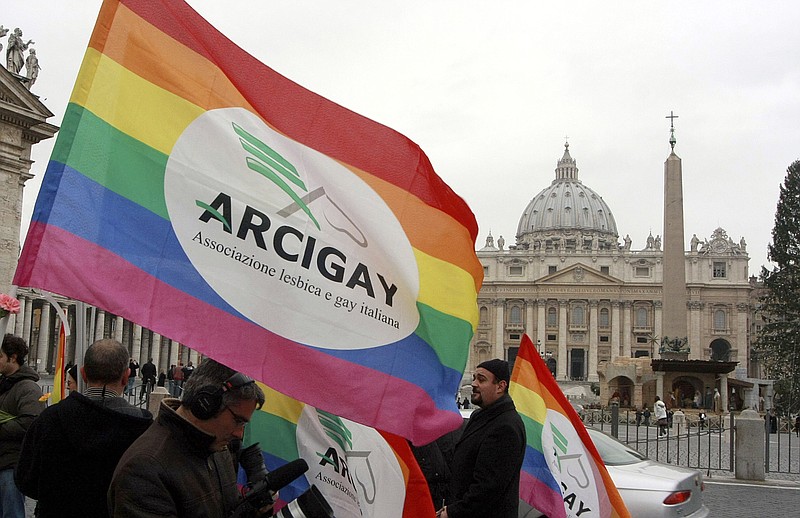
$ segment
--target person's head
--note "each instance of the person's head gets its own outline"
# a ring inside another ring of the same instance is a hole
[[[7,376],[15,373],[25,362],[26,357],[28,353],[28,348],[24,339],[20,337],[10,334],[6,334],[0,347],[0,374]]]
[[[660,401],[660,397],[659,396],[655,396],[655,402],[656,402]]]
[[[153,358],[149,358],[148,361],[149,363],[153,363]]]
[[[263,391],[253,380],[216,361],[209,359],[198,366],[184,386],[182,401],[178,413],[202,430],[216,437],[211,450],[221,450],[234,440],[242,440],[245,424],[249,422],[254,411],[262,406],[265,399]]]
[[[76,364],[66,369],[66,388],[71,392],[78,390],[78,368]]]
[[[105,386],[118,392],[127,385],[130,372],[127,349],[118,341],[111,339],[103,339],[93,343],[86,351],[81,372],[88,386],[93,387],[100,387]]]
[[[492,359],[479,364],[473,375],[471,403],[483,408],[487,407],[507,393],[510,378],[508,362],[498,359]]]

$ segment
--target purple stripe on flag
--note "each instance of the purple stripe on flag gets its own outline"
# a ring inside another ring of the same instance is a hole
[[[540,503],[537,506],[538,510],[551,518],[566,518],[566,514],[563,499],[561,492],[557,492],[537,478],[522,470],[520,476],[520,499],[527,501],[536,501]]]
[[[460,414],[438,408],[428,392],[420,386],[385,373],[337,358],[321,350],[297,344],[188,295],[164,283],[103,248],[56,227],[33,223],[27,238],[41,240],[37,261],[27,261],[23,253],[20,265],[37,264],[35,271],[17,270],[17,280],[23,285],[35,287],[47,286],[49,291],[68,294],[96,306],[101,299],[106,310],[153,329],[163,335],[186,344],[269,385],[298,388],[290,396],[316,406],[325,401],[338,401],[337,413],[352,416],[353,420],[373,423],[376,428],[396,430],[420,445],[440,437],[443,430],[454,430],[462,424]],[[93,281],[90,286],[79,277],[68,273],[87,268],[93,271]],[[403,364],[415,359],[402,358],[402,350],[397,349],[396,372],[405,372]],[[413,419],[392,409],[409,406],[418,407]],[[228,343],[253,344],[249,347],[229,348]],[[81,250],[79,254],[60,254],[60,250]],[[58,263],[59,269],[46,267]]]

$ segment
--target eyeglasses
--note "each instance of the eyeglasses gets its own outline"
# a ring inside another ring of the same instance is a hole
[[[231,414],[232,415],[237,426],[237,427],[241,427],[243,428],[249,421],[248,419],[242,416],[237,414],[227,406],[223,407],[228,410]]]

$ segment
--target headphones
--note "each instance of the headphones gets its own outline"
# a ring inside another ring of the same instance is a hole
[[[239,372],[236,372],[231,376],[218,387],[212,386],[205,386],[199,389],[188,405],[191,411],[198,419],[207,420],[217,415],[222,409],[222,403],[223,395],[228,391],[234,389],[238,389],[254,382],[253,379]]]

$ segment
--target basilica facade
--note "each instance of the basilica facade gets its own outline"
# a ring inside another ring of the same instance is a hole
[[[523,332],[529,335],[564,391],[587,394],[598,389],[603,404],[617,392],[621,403],[636,407],[652,400],[655,394],[694,399],[699,392],[703,407],[715,387],[734,398],[737,386],[744,388],[753,384],[736,379],[747,377],[749,350],[748,318],[751,287],[745,238],[734,240],[723,228],[699,230],[684,246],[687,299],[686,312],[687,346],[681,367],[687,372],[671,372],[664,350],[662,327],[663,250],[660,236],[647,236],[645,248],[635,249],[628,234],[621,238],[612,211],[599,194],[580,181],[578,167],[566,144],[552,183],[533,197],[519,218],[515,243],[507,245],[503,237],[487,236],[485,246],[476,252],[484,270],[484,282],[478,296],[479,322],[471,344],[469,371],[486,359],[498,357],[514,361]]]

